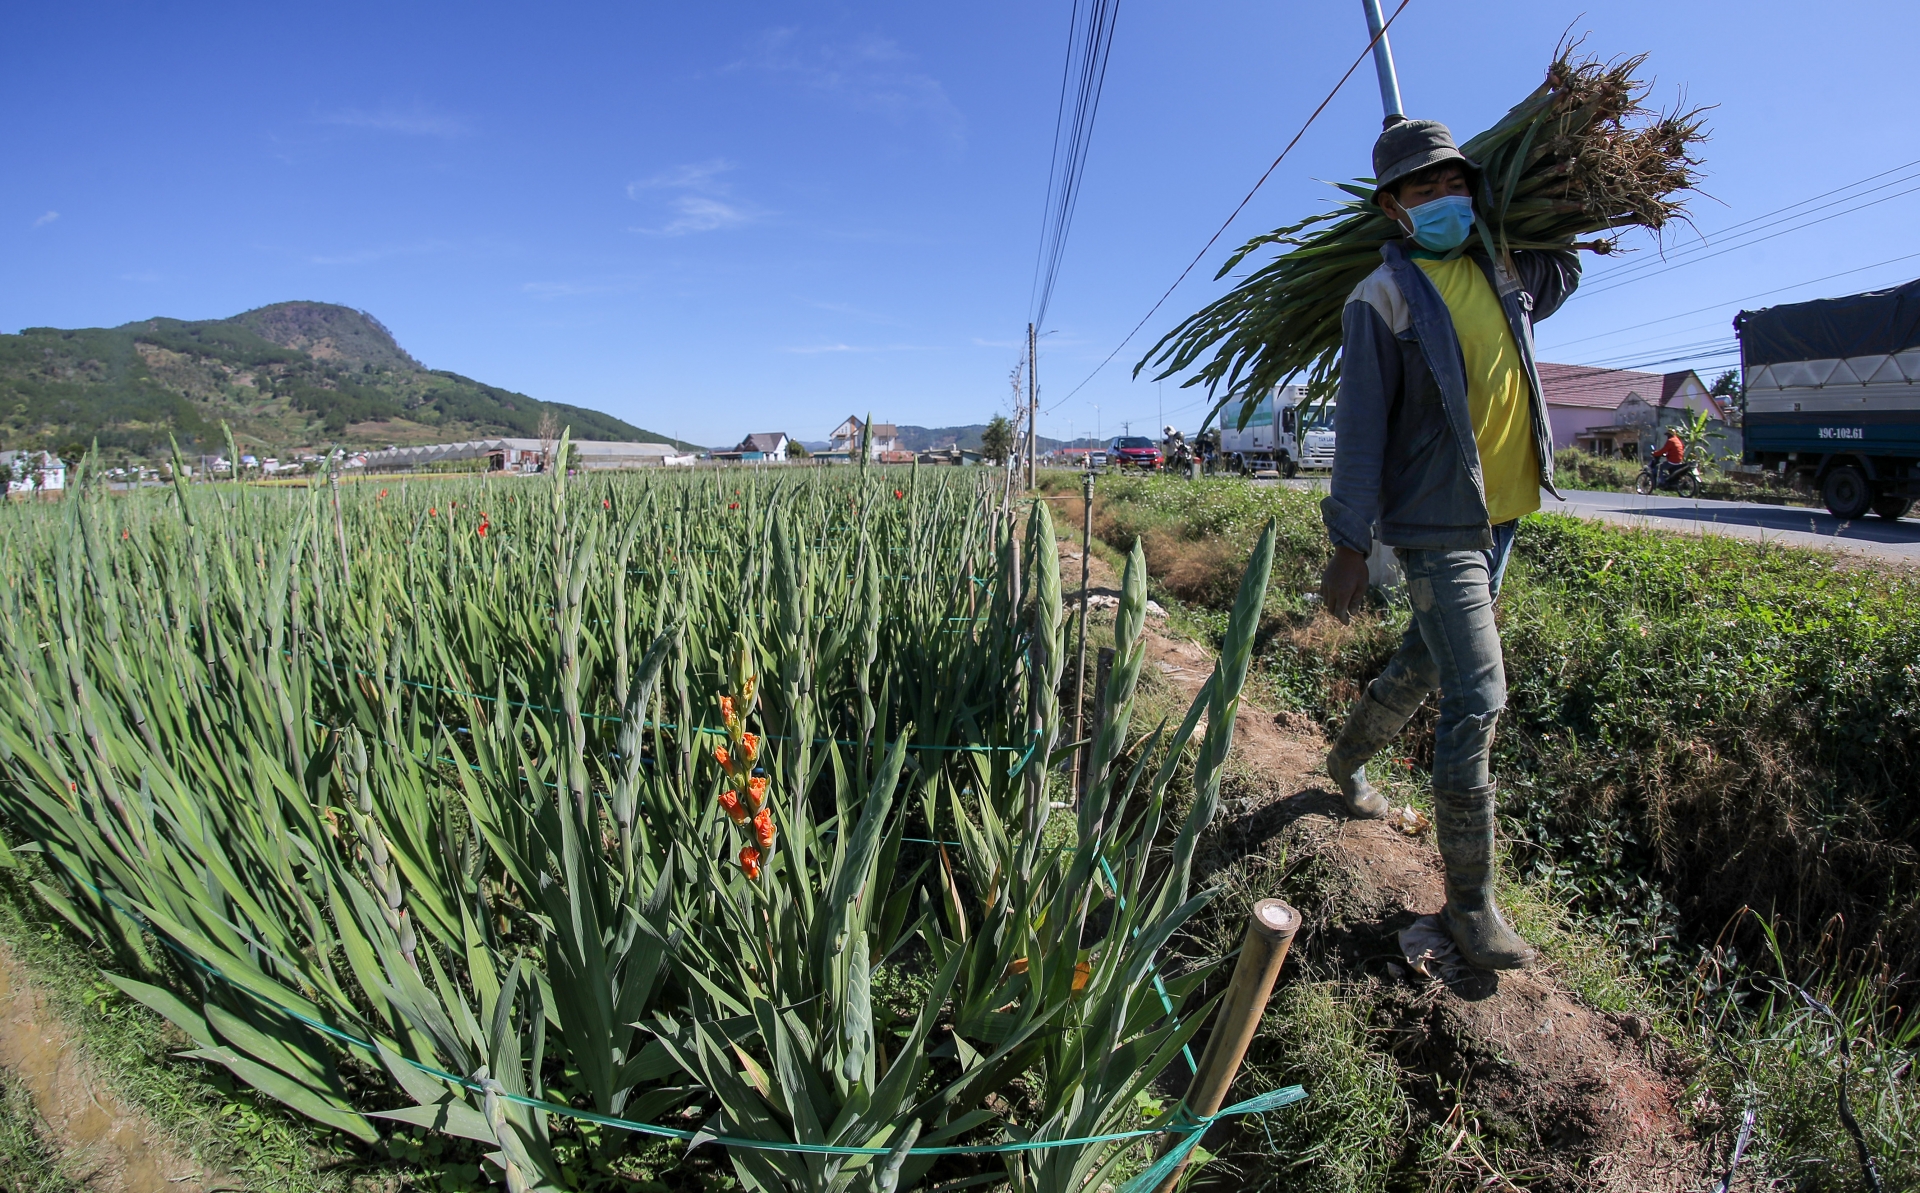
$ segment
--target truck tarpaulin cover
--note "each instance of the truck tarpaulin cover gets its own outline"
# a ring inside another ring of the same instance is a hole
[[[1896,287],[1837,298],[1779,305],[1752,312],[1742,311],[1733,322],[1743,345],[1743,358],[1748,367],[1792,361],[1838,359],[1892,354],[1920,346],[1920,279]]]

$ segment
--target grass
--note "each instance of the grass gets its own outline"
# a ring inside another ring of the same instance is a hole
[[[1696,1061],[1700,1123],[1730,1132],[1747,1105],[1760,1113],[1753,1162],[1804,1189],[1859,1188],[1859,1159],[1837,1116],[1838,1040],[1856,1039],[1852,1102],[1890,1188],[1915,1187],[1914,1156],[1920,1156],[1920,1028],[1908,1015],[1920,950],[1920,587],[1908,575],[1841,564],[1825,553],[1615,528],[1545,514],[1525,523],[1500,606],[1510,694],[1495,761],[1515,873],[1505,895],[1513,920],[1548,953],[1558,977],[1595,1009],[1639,1015]],[[1281,519],[1291,551],[1276,558],[1255,691],[1275,708],[1303,711],[1331,729],[1394,648],[1407,613],[1384,593],[1348,628],[1332,624],[1296,595],[1315,583],[1327,549],[1312,495],[1282,488],[1124,478],[1101,483],[1095,526],[1121,538],[1156,535],[1228,558],[1243,510],[1265,509]],[[1358,1107],[1346,1150],[1296,1175],[1296,1188],[1384,1188],[1371,1160],[1390,1100],[1358,1057],[1351,1017],[1363,994],[1329,988],[1297,1004],[1284,1032],[1338,1105]],[[1375,760],[1374,777],[1414,803],[1431,753],[1432,709],[1424,710],[1393,756]],[[1832,1018],[1781,992],[1791,976],[1836,1010]],[[1173,617],[1204,631],[1217,612],[1177,606]],[[1417,1142],[1427,1167],[1453,1142]]]
[[[85,1186],[70,1173],[47,1135],[47,1129],[25,1086],[0,1071],[0,1187],[12,1193],[79,1193]]]
[[[109,957],[83,938],[35,897],[17,872],[0,872],[0,935],[23,970],[46,992],[50,1007],[73,1032],[93,1069],[114,1091],[144,1112],[179,1147],[209,1165],[245,1179],[247,1188],[275,1193],[340,1193],[363,1188],[397,1188],[411,1166],[398,1165],[388,1173],[363,1172],[330,1136],[230,1080],[224,1070],[172,1055],[193,1045],[153,1013],[123,997],[99,976]],[[10,1100],[7,1115],[8,1163],[24,1135]],[[49,1191],[68,1187],[49,1183]]]

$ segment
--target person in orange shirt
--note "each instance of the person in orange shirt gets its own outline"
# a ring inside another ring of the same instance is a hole
[[[1686,450],[1685,445],[1674,429],[1669,428],[1664,444],[1654,451],[1652,462],[1654,470],[1655,489],[1661,487],[1673,470],[1684,462]]]

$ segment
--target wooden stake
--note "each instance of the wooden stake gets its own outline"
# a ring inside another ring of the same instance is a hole
[[[1085,737],[1085,695],[1087,621],[1089,609],[1089,568],[1093,497],[1095,478],[1089,453],[1087,470],[1083,478],[1083,502],[1084,506],[1078,636],[1075,693],[1074,742]],[[1072,789],[1075,805],[1079,802],[1084,775],[1082,760],[1085,754],[1084,748],[1075,748]]]
[[[1296,911],[1279,899],[1266,899],[1254,904],[1242,950],[1227,992],[1218,1007],[1208,1043],[1183,1101],[1194,1118],[1205,1118],[1220,1110],[1259,1024],[1301,918]],[[1167,1193],[1175,1187],[1185,1167],[1184,1161],[1156,1191]]]

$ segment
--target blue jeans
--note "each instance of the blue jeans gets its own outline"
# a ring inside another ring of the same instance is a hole
[[[1502,652],[1493,610],[1513,544],[1517,523],[1510,521],[1493,527],[1494,546],[1488,550],[1442,551],[1398,548],[1395,552],[1407,577],[1413,619],[1392,659],[1368,689],[1370,697],[1406,721],[1432,692],[1439,692],[1439,713],[1432,778],[1435,789],[1459,792],[1483,786],[1490,781],[1488,761],[1495,725],[1507,697]]]

